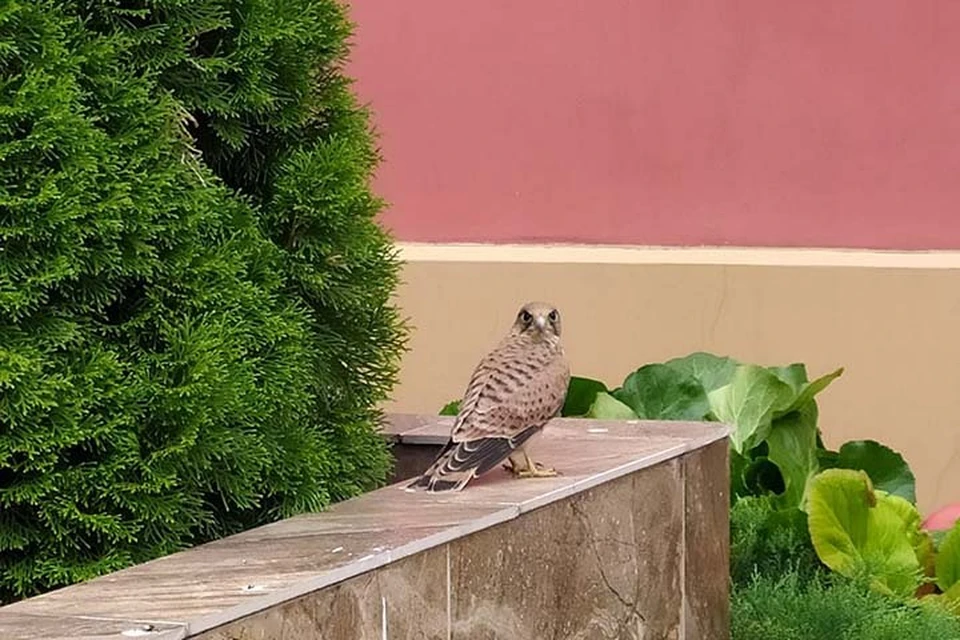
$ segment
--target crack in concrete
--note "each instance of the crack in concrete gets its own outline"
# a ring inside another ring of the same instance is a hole
[[[711,323],[708,330],[705,343],[712,344],[715,339],[715,335],[721,319],[723,315],[728,293],[728,271],[726,266],[721,266],[720,272],[721,286],[719,297]]]
[[[571,509],[587,533],[588,542],[593,553],[601,580],[607,589],[628,611],[626,615],[622,620],[618,621],[617,634],[628,629],[633,622],[637,621],[637,629],[642,632],[642,626],[646,621],[646,617],[639,611],[640,585],[638,580],[634,580],[634,592],[632,601],[624,596],[611,582],[604,568],[599,549],[597,545],[598,541],[606,541],[636,548],[636,544],[626,543],[620,540],[603,538],[596,536],[587,516],[580,508],[576,501],[570,501]],[[637,635],[638,640],[643,636]]]

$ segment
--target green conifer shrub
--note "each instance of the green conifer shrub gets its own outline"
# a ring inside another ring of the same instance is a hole
[[[337,2],[177,2],[10,0],[0,10],[0,602],[78,581],[277,517],[318,508],[382,482],[388,466],[388,453],[376,432],[377,406],[394,383],[404,332],[390,301],[398,264],[388,239],[372,221],[381,204],[367,186],[377,158],[366,114],[358,106],[340,69],[350,28]]]

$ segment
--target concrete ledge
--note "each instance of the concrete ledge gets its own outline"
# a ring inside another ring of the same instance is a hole
[[[333,506],[329,511],[284,520],[0,609],[0,638],[146,638],[168,640],[197,637],[212,640],[243,638],[500,638],[581,637],[719,639],[727,636],[728,527],[727,429],[717,424],[555,420],[532,446],[534,456],[564,474],[551,479],[517,480],[498,469],[458,494],[410,493],[397,484]],[[386,431],[397,442],[439,443],[449,433],[450,419],[398,416]]]

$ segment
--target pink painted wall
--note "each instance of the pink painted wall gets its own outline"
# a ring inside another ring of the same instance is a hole
[[[841,246],[912,249],[960,247],[960,2],[913,0],[719,0],[713,3],[684,0],[494,0],[467,2],[446,0],[353,0],[352,18],[359,24],[352,66],[362,98],[374,107],[384,157],[377,188],[392,204],[383,219],[400,239],[422,241],[559,241],[669,245]]]

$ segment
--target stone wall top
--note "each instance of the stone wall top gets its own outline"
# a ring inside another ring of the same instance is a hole
[[[562,474],[553,478],[517,479],[498,469],[471,483],[463,492],[432,494],[405,491],[403,482],[336,504],[323,513],[305,514],[260,527],[92,580],[0,608],[0,639],[69,638],[79,640],[138,637],[154,640],[172,640],[188,637],[515,518],[530,511],[642,469],[698,449],[727,436],[725,425],[705,423],[556,419],[530,444],[531,456]],[[448,438],[452,417],[395,415],[383,431],[390,440],[410,444],[439,444]]]

